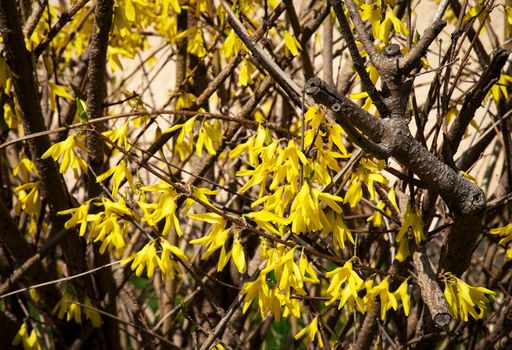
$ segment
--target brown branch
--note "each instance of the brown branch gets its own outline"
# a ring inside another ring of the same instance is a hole
[[[448,310],[448,305],[440,286],[440,284],[437,276],[433,270],[424,246],[419,246],[412,255],[413,261],[416,269],[417,277],[417,281],[420,287],[423,302],[428,306],[432,319],[437,327],[444,327],[450,322],[451,316]]]
[[[1,0],[0,5],[0,31],[5,47],[5,56],[8,64],[13,73],[13,81],[14,91],[17,97],[25,132],[29,134],[46,131],[38,93],[36,78],[31,55],[26,48],[18,13],[16,9],[16,2],[12,0]],[[58,211],[63,210],[69,207],[67,190],[59,173],[55,162],[51,158],[41,159],[42,154],[51,146],[47,135],[28,141],[30,154],[40,176],[45,198],[47,199],[50,211],[50,220],[53,225],[53,233],[58,232],[64,228],[65,218],[57,215]],[[78,236],[70,235],[64,242],[64,252],[69,269],[73,273],[83,270],[84,263],[84,251]]]
[[[400,62],[400,69],[403,74],[407,74],[421,63],[421,58],[426,55],[428,49],[432,43],[446,25],[448,23],[444,20],[440,19],[433,22],[425,31],[419,40],[416,44],[410,51],[405,59]]]
[[[25,23],[23,27],[23,32],[25,36],[30,37],[39,22],[40,18],[41,18],[44,11],[44,10],[48,4],[48,0],[44,0],[42,1],[38,1],[36,4],[36,8],[35,8],[30,16]]]
[[[474,46],[476,54],[479,60],[482,67],[483,67],[489,63],[490,59],[489,55],[485,49],[478,35],[472,27],[468,27],[468,34],[470,41],[475,43]],[[464,17],[464,12],[463,14],[461,5],[458,0],[450,0],[450,6],[453,11],[458,18]]]
[[[382,116],[385,117],[389,115],[389,111],[388,108],[384,102],[381,95],[372,82],[366,70],[365,63],[360,54],[350,27],[341,5],[338,1],[334,0],[334,10],[337,18],[340,25],[341,33],[346,42],[355,68],[360,78],[364,88]]]
[[[103,112],[103,105],[106,95],[106,60],[108,45],[109,33],[112,23],[114,1],[110,0],[98,0],[95,5],[95,18],[92,35],[88,50],[89,62],[87,73],[88,78],[86,107],[89,119],[93,120],[101,116]],[[93,134],[87,134],[87,144],[88,162],[91,168],[88,175],[88,192],[89,198],[97,197],[101,192],[101,188],[96,181],[96,176],[103,172],[104,164],[104,146],[102,141]],[[101,123],[97,127],[101,129]]]
[[[25,261],[13,272],[9,278],[0,285],[0,295],[3,295],[23,277],[24,277],[35,264],[39,264],[43,258],[55,249],[66,237],[70,235],[75,234],[72,230],[65,229],[55,234],[33,255]]]
[[[53,134],[76,129],[84,128],[87,126],[105,122],[105,121],[138,116],[174,115],[182,117],[191,117],[195,116],[199,118],[208,119],[216,119],[228,121],[243,125],[248,128],[256,129],[260,124],[281,133],[289,135],[291,137],[299,137],[297,135],[284,128],[280,127],[274,123],[266,122],[261,123],[245,118],[241,115],[234,117],[218,113],[199,112],[187,110],[155,110],[153,111],[132,111],[132,112],[116,114],[97,118],[93,120],[89,120],[85,123],[82,122],[73,124],[66,127],[60,127],[36,133],[26,135],[10,141],[0,144],[0,149],[2,149],[16,144],[25,141],[42,137]],[[149,154],[149,151],[145,151],[150,158],[154,153]],[[175,125],[180,121],[176,121]]]
[[[330,109],[336,117],[336,120],[344,127],[348,125],[352,128],[356,127],[373,142],[381,145],[378,146],[385,152],[385,146],[380,143],[384,132],[384,128],[382,122],[374,117],[370,114],[362,109],[353,102],[344,96],[338,94],[336,90],[326,84],[321,80],[317,78],[312,78],[306,83],[305,90],[306,94],[312,96],[314,100]],[[354,135],[354,142],[358,143],[360,138]]]
[[[368,138],[384,147],[388,153],[424,181],[428,188],[440,194],[454,214],[454,223],[451,227],[449,237],[444,248],[441,263],[441,267],[460,275],[469,265],[476,238],[480,231],[482,215],[485,209],[485,197],[483,191],[477,186],[463,177],[458,175],[455,171],[432,154],[412,136],[405,120],[400,118],[376,119],[344,97],[338,94],[318,78],[308,80],[305,91],[318,102],[330,108],[335,107],[333,112],[339,120],[347,120],[363,132]]]
[[[89,119],[94,120],[102,116],[104,108],[103,103],[106,97],[107,81],[106,64],[109,36],[112,24],[114,0],[97,0],[94,9],[94,22],[92,34],[88,49],[87,86],[87,94],[86,107]],[[101,185],[96,182],[96,176],[102,173],[105,169],[104,152],[104,141],[92,133],[87,132],[87,138],[88,170],[87,195],[89,199],[96,197],[102,193]],[[97,279],[98,299],[108,298],[113,300],[117,294],[117,285],[110,267],[97,272],[93,275]],[[110,318],[106,318],[102,325],[104,340],[108,348],[114,350],[121,348],[119,332],[115,322]],[[109,254],[101,254],[97,245],[93,246],[94,261],[95,265],[108,265],[111,261]],[[96,337],[96,341],[100,341],[97,332],[86,332],[81,334],[80,340],[85,341],[91,336]],[[112,314],[117,314],[117,303],[108,303],[106,311]],[[103,129],[103,124],[99,123],[96,128]],[[91,213],[95,212],[99,208],[92,208]]]
[[[371,39],[366,28],[365,24],[362,19],[356,4],[355,4],[354,0],[347,0],[345,3],[348,9],[349,15],[355,27],[359,40],[363,45],[373,65],[378,69],[380,69],[380,60],[381,54],[378,52]]]
[[[247,30],[230,8],[223,0],[221,0],[221,4],[228,15],[228,22],[236,33],[253,54],[253,55],[258,61],[269,73],[274,79],[293,100],[297,106],[301,106],[301,90],[293,80],[279,66],[269,55],[254,38],[251,37]]]
[[[0,202],[0,241],[2,246],[6,248],[14,262],[16,271],[27,260],[33,255],[33,249],[23,237],[23,233],[19,231],[16,225],[12,220],[8,211],[3,202]],[[53,274],[46,270],[40,260],[37,260],[31,269],[27,269],[27,277],[31,283],[43,282],[43,278],[47,276],[52,276]],[[58,302],[60,293],[58,289],[53,286],[49,286],[43,289],[43,299],[47,307],[52,308]],[[1,288],[0,295],[4,294],[6,290],[17,282],[9,278],[2,286],[8,283],[7,288]]]
[[[57,34],[61,31],[64,26],[72,20],[74,15],[82,8],[87,4],[89,0],[79,0],[71,6],[68,11],[63,12],[60,17],[56,24],[51,28],[47,35],[36,47],[33,52],[37,58],[45,51]]]
[[[287,9],[287,13],[291,23],[294,34],[296,38],[300,38],[302,33],[301,27],[295,9],[295,7],[292,0],[284,0]],[[305,78],[308,79],[314,76],[314,69],[310,56],[307,43],[303,41],[301,44],[302,48],[300,52],[301,57],[303,62],[303,66]]]
[[[426,247],[422,245],[420,246],[415,246],[414,251],[412,254],[412,261],[415,267],[417,276],[417,280],[421,293],[423,302],[428,306],[432,319],[437,327],[443,327],[449,323],[451,319],[448,309],[448,305],[440,286],[439,280],[437,276],[434,272],[429,258],[426,252]],[[384,202],[386,206],[391,212],[394,218],[401,221],[400,214],[391,202],[387,199],[386,194],[379,184],[376,188],[381,198]],[[398,223],[401,225],[404,223],[400,222]]]
[[[499,49],[495,53],[489,65],[483,73],[481,77],[471,92],[466,95],[464,101],[463,105],[459,114],[452,124],[448,136],[450,150],[454,155],[457,150],[461,141],[465,131],[471,121],[474,117],[476,111],[480,106],[487,93],[500,77],[501,71],[511,53],[511,51]]]
[[[334,85],[333,74],[333,24],[332,20],[329,16],[324,22],[323,27],[323,36],[322,59],[322,65],[323,63],[322,71],[323,77],[330,85]],[[310,78],[314,75],[307,77]]]

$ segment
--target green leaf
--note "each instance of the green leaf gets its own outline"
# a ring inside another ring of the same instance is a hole
[[[79,118],[82,122],[82,123],[86,123],[88,122],[90,118],[86,110],[86,106],[85,101],[77,97],[76,100],[77,109],[76,113]]]

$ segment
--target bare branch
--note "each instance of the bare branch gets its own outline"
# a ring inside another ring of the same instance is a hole
[[[262,66],[263,65],[276,81],[294,101],[297,106],[301,106],[301,90],[298,86],[278,65],[250,35],[244,26],[236,16],[228,5],[222,0],[220,1],[228,16],[228,21],[236,33],[253,54]]]
[[[400,69],[402,72],[402,74],[407,74],[413,69],[421,63],[421,58],[426,55],[428,49],[432,43],[446,25],[446,21],[442,19],[435,21],[428,27],[414,47],[410,51],[406,58],[400,62]]]
[[[489,65],[484,72],[471,92],[466,95],[460,112],[458,116],[454,121],[449,131],[448,140],[451,153],[455,154],[466,129],[471,121],[474,117],[476,111],[480,106],[487,93],[500,77],[502,69],[511,53],[511,51],[499,49],[495,53]]]
[[[389,114],[389,110],[384,102],[380,93],[376,88],[370,78],[366,69],[364,61],[360,55],[354,38],[348,22],[345,16],[342,6],[338,1],[334,0],[335,3],[333,7],[340,26],[341,32],[346,42],[356,70],[363,84],[363,88],[365,89],[380,113],[382,117],[387,117]]]
[[[380,68],[380,58],[381,54],[377,50],[372,41],[367,30],[358,10],[357,6],[353,0],[347,0],[346,3],[350,17],[355,27],[359,40],[363,45],[373,65],[378,69]]]
[[[451,317],[446,299],[443,294],[437,276],[433,270],[424,246],[420,246],[412,255],[417,274],[417,280],[420,287],[422,298],[426,305],[428,306],[432,319],[437,327],[443,327],[450,323]]]

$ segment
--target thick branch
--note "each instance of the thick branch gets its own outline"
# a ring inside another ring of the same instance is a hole
[[[16,2],[12,0],[1,0],[0,5],[0,31],[5,47],[5,55],[7,63],[14,74],[13,84],[26,135],[46,131],[40,104],[35,74],[31,56],[26,48],[18,13],[16,9]],[[57,168],[56,164],[51,158],[41,159],[42,154],[50,147],[49,137],[46,135],[35,139],[28,140],[29,150],[42,182],[44,191],[50,210],[50,219],[53,224],[53,232],[59,231],[64,228],[65,218],[56,214],[59,211],[68,208],[68,194]],[[69,268],[72,273],[83,270],[84,263],[83,249],[77,236],[71,235],[64,241],[64,252]]]
[[[108,47],[109,35],[112,24],[114,0],[98,0],[95,5],[94,12],[94,24],[92,36],[88,50],[89,64],[87,70],[88,82],[86,107],[91,120],[97,119],[103,115],[103,103],[107,94],[106,90],[107,86],[106,61]],[[104,141],[92,133],[87,132],[87,146],[88,160],[91,170],[88,175],[88,198],[94,198],[102,192],[102,188],[96,181],[96,175],[102,173],[105,167],[104,156]],[[117,292],[117,287],[110,268],[97,271],[94,275],[97,280],[99,298],[104,298],[107,294],[110,299],[114,299]],[[104,331],[105,342],[110,350],[121,349],[118,330],[115,323],[112,319],[106,318],[102,326]],[[107,265],[111,262],[108,254],[104,255],[100,254],[97,246],[93,246],[95,265]],[[109,303],[105,311],[117,315],[117,308],[115,303]],[[82,340],[91,335],[98,336],[97,332],[84,334]],[[101,128],[104,124],[97,124],[96,128]]]
[[[374,142],[380,143],[384,132],[382,121],[374,117],[369,113],[358,106],[353,102],[344,96],[339,94],[334,88],[328,85],[319,78],[313,78],[308,80],[304,89],[307,94],[313,97],[316,102],[322,104],[333,111],[336,118],[340,122],[346,125],[351,124],[359,129],[369,138]]]
[[[409,169],[427,184],[428,188],[440,194],[453,213],[454,217],[454,223],[451,227],[446,246],[444,248],[441,263],[442,267],[459,275],[468,267],[477,235],[480,233],[482,215],[485,209],[485,197],[483,192],[478,186],[461,176],[453,169],[441,161],[432,154],[412,136],[404,118],[374,119],[369,113],[363,110],[317,78],[313,78],[307,82],[305,91],[317,102],[323,104],[327,107],[333,109],[338,120],[347,121],[359,129],[372,141],[379,143],[394,158]]]
[[[113,10],[113,0],[100,0],[96,2],[95,11],[95,20],[93,32],[88,51],[89,63],[87,72],[88,78],[86,106],[90,119],[95,119],[103,115],[103,104],[106,94],[106,58],[108,46],[109,34],[112,22]],[[89,133],[87,136],[87,142],[88,160],[91,167],[95,174],[89,173],[88,190],[90,198],[97,196],[101,193],[101,189],[95,178],[103,169],[104,146],[102,141],[93,134]],[[97,127],[101,127],[100,123]]]
[[[421,290],[422,299],[428,307],[434,324],[438,327],[443,327],[449,323],[451,319],[446,299],[443,294],[437,276],[434,272],[431,265],[424,247],[420,246],[412,255],[417,275],[417,280]]]
[[[344,118],[360,130],[372,141],[379,143],[384,147],[389,147],[390,155],[409,168],[432,189],[439,193],[455,213],[470,215],[482,212],[485,203],[483,193],[477,186],[463,177],[458,175],[455,171],[435,157],[412,136],[405,122],[401,119],[376,119],[370,114],[359,107],[345,97],[340,95],[333,89],[316,77],[307,82],[305,91],[317,102],[323,104],[330,109],[336,103],[335,115],[341,119]]]

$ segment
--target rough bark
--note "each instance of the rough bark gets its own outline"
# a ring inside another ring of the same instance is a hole
[[[94,12],[94,24],[92,37],[88,49],[88,61],[87,74],[88,78],[86,108],[90,119],[94,120],[104,115],[104,109],[103,105],[107,92],[107,81],[106,64],[109,36],[112,24],[114,0],[98,0],[95,5]],[[94,133],[88,132],[87,136],[88,170],[88,198],[98,197],[103,192],[100,184],[96,182],[96,176],[104,172],[105,168],[104,153],[105,146],[103,140]],[[114,301],[117,294],[117,288],[111,268],[106,268],[95,273],[98,289],[98,300],[109,299]],[[110,349],[121,349],[118,327],[115,320],[105,317],[102,327],[104,340]],[[96,244],[93,249],[95,266],[100,266],[109,264],[111,260],[108,254],[100,254]],[[91,340],[92,345],[101,341],[97,332],[90,332],[82,336],[82,340],[86,341],[91,334],[96,338]],[[107,303],[106,311],[111,314],[117,314],[116,302]],[[95,127],[98,131],[103,129],[103,124],[96,124]]]
[[[16,2],[12,0],[6,0],[0,2],[0,32],[2,36],[5,48],[5,56],[7,63],[14,74],[13,85],[26,134],[46,131],[40,103],[35,74],[31,55],[26,48],[18,13],[16,9]],[[41,159],[42,154],[50,147],[49,136],[45,135],[35,139],[28,140],[29,151],[41,179],[44,195],[47,200],[50,211],[49,215],[50,221],[53,225],[52,232],[58,232],[64,228],[65,217],[57,216],[57,212],[68,208],[68,193],[59,173],[55,162],[51,158]],[[63,250],[70,273],[84,271],[84,249],[76,235],[69,235],[63,242]]]

